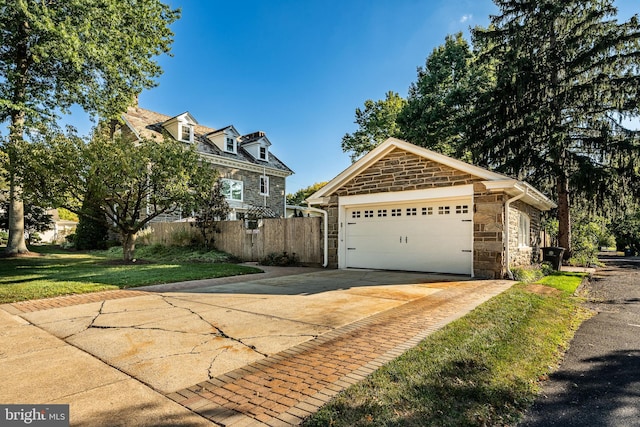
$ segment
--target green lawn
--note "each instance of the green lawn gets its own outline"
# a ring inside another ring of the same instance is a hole
[[[305,422],[307,426],[498,426],[514,425],[533,401],[539,389],[539,382],[556,366],[579,324],[589,316],[589,312],[581,306],[581,299],[571,294],[582,281],[582,276],[558,274],[540,281],[564,292],[535,292],[535,287],[519,284],[482,305],[472,312],[430,336],[417,346],[378,370],[366,380],[347,389]]]
[[[38,257],[0,258],[0,303],[4,303],[69,294],[92,292],[110,289],[127,288],[155,284],[256,273],[263,271],[256,268],[218,261],[225,259],[223,254],[216,252],[200,252],[188,249],[153,247],[141,247],[136,252],[139,262],[127,265],[117,265],[122,256],[121,249],[116,248],[106,251],[84,252],[70,252],[53,247],[41,246],[30,249],[43,255]]]

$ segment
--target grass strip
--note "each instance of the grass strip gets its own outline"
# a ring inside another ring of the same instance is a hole
[[[170,248],[165,251],[152,247],[141,247],[136,253],[141,262],[119,266],[116,261],[122,258],[122,249],[118,248],[105,251],[83,252],[71,252],[51,247],[34,247],[42,256],[34,257],[0,258],[0,303],[5,303],[65,295],[135,287],[147,285],[256,273],[263,271],[253,267],[218,261],[226,259],[220,252],[209,252],[195,251],[188,248]]]
[[[516,423],[533,401],[539,389],[539,384],[558,364],[576,329],[591,314],[581,306],[581,300],[564,289],[577,288],[583,278],[578,276],[559,276],[548,280],[563,291],[535,292],[530,285],[519,284],[482,305],[467,315],[428,337],[417,346],[375,372],[366,380],[347,389],[305,421],[304,426],[505,426]]]

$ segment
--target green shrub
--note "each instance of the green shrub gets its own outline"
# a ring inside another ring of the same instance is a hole
[[[296,266],[300,264],[299,259],[295,253],[289,254],[286,251],[281,253],[271,253],[267,255],[267,256],[258,261],[260,265],[273,266]]]
[[[0,231],[0,245],[6,245],[8,241],[8,232],[4,231]]]
[[[511,270],[514,276],[514,280],[521,282],[529,283],[534,282],[550,274],[554,271],[551,265],[547,262],[540,264],[536,264],[528,266],[522,266],[511,268]]]

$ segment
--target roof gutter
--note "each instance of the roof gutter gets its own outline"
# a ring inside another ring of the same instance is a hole
[[[529,187],[525,186],[523,191],[518,186],[514,186],[514,188],[519,188],[517,189],[523,192],[509,199],[505,203],[505,231],[504,235],[505,243],[505,255],[507,276],[512,280],[514,280],[514,275],[510,268],[510,247],[509,243],[510,233],[510,214],[509,210],[512,203],[524,197],[528,194]]]

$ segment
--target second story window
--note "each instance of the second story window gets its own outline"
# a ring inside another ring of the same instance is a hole
[[[263,195],[268,195],[269,193],[269,177],[265,176],[261,176],[260,179],[260,194]]]
[[[268,160],[267,155],[267,147],[260,146],[259,156],[260,160]]]
[[[181,134],[180,135],[180,140],[183,141],[188,142],[192,142],[193,140],[193,128],[191,125],[185,124],[181,124],[180,127]]]
[[[232,138],[227,137],[226,140],[225,151],[233,153],[237,152],[236,151],[236,149],[235,140]]]

